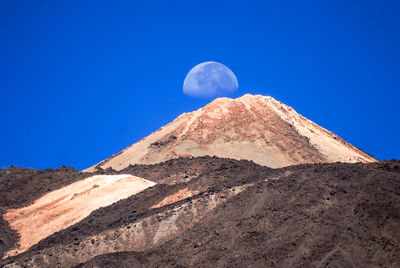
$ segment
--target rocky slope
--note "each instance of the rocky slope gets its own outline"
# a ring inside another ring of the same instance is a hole
[[[3,219],[7,221],[12,229],[17,231],[20,237],[18,247],[8,252],[5,257],[16,255],[24,251],[41,240],[58,231],[63,230],[87,217],[91,212],[99,208],[108,206],[122,199],[130,197],[147,188],[155,185],[155,183],[135,176],[124,174],[118,175],[97,175],[77,181],[69,185],[48,193],[36,200],[29,206],[17,209],[8,209],[7,213],[3,214]]]
[[[0,214],[2,215],[0,218],[0,256],[3,256],[6,252],[14,247],[19,240],[19,236],[16,232],[12,230],[8,222],[4,220],[3,216],[8,209],[20,208],[28,205],[45,194],[84,178],[88,176],[87,174],[81,174],[73,168],[63,167],[55,170],[51,169],[41,170],[20,168],[16,167],[11,167],[6,169],[0,169]]]
[[[96,167],[106,168],[111,167],[117,170],[125,168],[130,164],[153,164],[180,157],[215,156],[224,158],[243,159],[251,160],[258,164],[275,168],[304,163],[335,162],[373,162],[377,160],[348,143],[333,133],[321,127],[297,113],[294,109],[272,98],[258,95],[254,96],[248,94],[236,99],[219,98],[197,111],[183,114],[171,123],[115,155],[88,169],[85,171],[94,171]]]
[[[176,159],[153,165],[132,165],[120,171],[99,169],[96,174],[130,174],[158,183],[134,195],[93,211],[89,216],[69,227],[51,235],[21,254],[1,260],[0,265],[7,267],[70,267],[76,265],[87,267],[188,267],[209,266],[318,267],[399,267],[400,260],[400,161],[368,163],[347,163],[307,164],[275,169],[260,166],[252,162],[208,157]],[[15,209],[33,202],[40,195],[30,191],[30,180],[42,181],[51,184],[45,175],[57,177],[63,171],[71,177],[49,187],[61,188],[73,181],[94,175],[79,173],[70,169],[32,172],[32,170],[1,170],[0,180],[11,183],[10,174],[16,174],[26,197],[21,203],[1,200],[3,211],[9,208],[7,201]],[[18,243],[17,235],[1,234],[0,239]]]

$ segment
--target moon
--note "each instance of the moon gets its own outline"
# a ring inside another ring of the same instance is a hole
[[[209,97],[219,97],[230,94],[234,92],[238,89],[238,82],[233,72],[229,68],[222,64],[217,62],[211,61],[207,61],[209,62],[204,62],[197,65],[191,69],[184,80],[183,89],[184,94],[189,96],[198,98]]]

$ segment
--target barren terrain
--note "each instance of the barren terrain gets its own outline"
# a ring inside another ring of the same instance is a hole
[[[80,221],[98,208],[108,206],[117,201],[133,195],[147,188],[155,185],[155,183],[135,176],[122,174],[123,175],[98,175],[89,177],[48,193],[36,200],[29,206],[17,209],[10,209],[3,215],[3,219],[7,221],[12,229],[18,232],[20,238],[19,243],[19,247],[6,253],[6,257],[19,254],[48,236],[56,232],[64,229]]]
[[[1,264],[12,267],[36,266],[43,267],[70,267],[76,265],[87,267],[141,267],[146,266],[187,267],[210,266],[231,267],[255,266],[272,267],[399,267],[400,260],[400,161],[394,161],[365,164],[357,163],[308,164],[275,169],[259,166],[252,162],[208,157],[192,158],[181,158],[153,165],[132,165],[118,173],[129,174],[150,180],[158,184],[134,195],[93,211],[89,216],[69,227],[53,234],[19,255],[2,260]],[[23,174],[24,170],[14,169],[2,170],[0,174],[12,173]],[[102,169],[97,172],[113,175],[119,172]],[[29,187],[23,188],[27,196],[31,195]],[[88,178],[94,174],[85,174]]]

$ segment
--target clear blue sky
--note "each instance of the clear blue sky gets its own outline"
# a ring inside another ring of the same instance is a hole
[[[218,61],[229,67],[235,74],[239,83],[238,97],[246,93],[269,95],[295,108],[298,112],[380,159],[400,158],[400,32],[400,1],[143,1],[62,1],[19,1],[5,0],[0,2],[0,117],[0,167],[15,166],[42,168],[54,168],[65,165],[82,169],[102,160],[151,133],[183,113],[200,108],[212,100],[189,98],[182,93],[183,79],[192,66],[204,61]]]

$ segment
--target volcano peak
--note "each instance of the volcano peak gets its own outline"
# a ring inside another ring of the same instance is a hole
[[[334,134],[297,113],[293,108],[282,103],[269,96],[246,94],[236,99],[224,97],[216,99],[202,108],[192,112],[182,114],[172,122],[145,138],[125,149],[119,153],[86,170],[93,171],[97,167],[106,168],[110,167],[117,170],[121,170],[131,164],[153,164],[180,157],[215,156],[227,158],[251,160],[258,164],[275,168],[304,163],[335,162],[372,162],[377,160]]]

